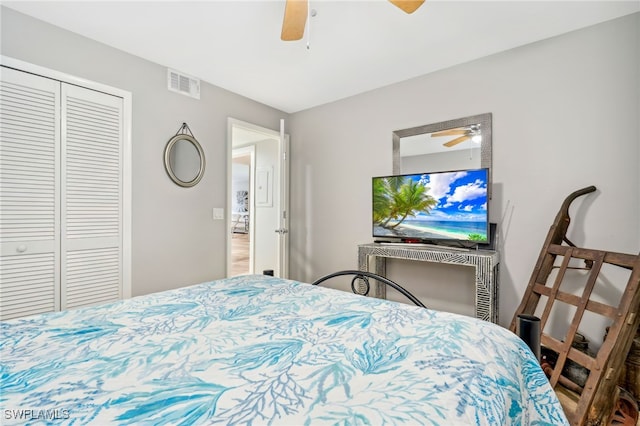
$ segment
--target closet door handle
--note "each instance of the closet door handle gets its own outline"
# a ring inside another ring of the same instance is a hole
[[[16,249],[16,250],[18,253],[22,253],[26,251],[27,250],[27,246],[23,244],[20,244]]]

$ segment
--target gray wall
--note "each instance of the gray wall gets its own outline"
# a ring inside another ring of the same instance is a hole
[[[494,197],[491,206],[492,220],[501,224],[501,268],[500,309],[501,323],[508,323],[523,292],[545,236],[563,198],[575,189],[594,184],[599,191],[574,204],[570,238],[580,245],[629,252],[640,251],[640,101],[640,13],[550,39],[295,114],[288,115],[209,84],[203,84],[200,102],[166,90],[166,69],[2,7],[1,54],[133,92],[133,294],[142,294],[225,276],[225,222],[211,220],[211,208],[225,206],[226,154],[227,116],[277,130],[280,118],[286,118],[291,136],[291,278],[308,281],[335,270],[356,267],[357,244],[371,242],[371,176],[392,174],[392,131],[487,112],[493,113]],[[468,313],[473,275],[466,268],[441,268],[395,262],[388,267],[392,277],[425,293],[428,305]],[[185,120],[203,145],[208,167],[202,182],[190,190],[175,186],[165,174],[162,163],[163,146]]]
[[[371,177],[392,173],[392,131],[488,112],[493,113],[493,136],[494,196],[490,206],[492,221],[501,223],[500,323],[508,324],[520,300],[548,230],[564,198],[572,191],[593,184],[599,191],[574,203],[569,237],[578,245],[635,253],[640,250],[640,125],[639,88],[640,68],[640,13],[559,36],[295,114],[290,123],[292,139],[292,177],[291,276],[307,281],[336,270],[357,267],[357,244],[371,242]],[[450,299],[451,310],[465,311],[457,297],[467,301],[472,290],[472,274],[444,269],[392,264],[391,277],[407,283],[416,293],[425,293],[426,304],[441,308],[441,298]],[[447,288],[455,273],[469,282],[469,287]],[[428,287],[436,287],[433,301]]]
[[[132,294],[138,295],[201,282],[226,276],[226,242],[225,221],[212,221],[212,208],[225,206],[227,118],[231,117],[269,128],[279,129],[279,118],[288,118],[287,114],[206,83],[201,85],[201,99],[197,100],[167,90],[166,68],[26,16],[3,7],[1,11],[1,54],[10,57],[132,92],[133,109],[132,124],[133,165],[132,212]],[[187,123],[204,150],[208,167],[201,182],[193,188],[182,188],[172,183],[165,173],[163,162],[163,148],[183,122]]]

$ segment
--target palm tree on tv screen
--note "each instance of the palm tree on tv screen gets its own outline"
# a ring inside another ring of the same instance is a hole
[[[373,183],[373,218],[374,222],[379,224],[388,222],[389,218],[397,216],[392,200],[392,194],[398,192],[404,180],[404,177],[386,177],[388,178],[375,179]]]
[[[378,179],[374,182],[373,193],[373,216],[374,222],[386,228],[393,229],[402,223],[409,216],[415,217],[416,212],[423,212],[427,213],[437,204],[437,200],[431,196],[427,194],[428,188],[418,183],[407,177],[388,177],[390,178]],[[396,223],[389,224],[393,219]]]

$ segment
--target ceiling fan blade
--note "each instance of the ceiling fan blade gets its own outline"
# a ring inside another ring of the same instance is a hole
[[[292,41],[299,40],[303,37],[308,13],[308,0],[287,0],[286,2],[281,37],[282,41]]]
[[[388,0],[393,4],[405,12],[409,14],[413,13],[416,10],[423,4],[425,0]]]
[[[452,147],[469,139],[471,137],[467,135],[464,135],[443,144],[443,146],[450,147]]]
[[[460,128],[455,128],[457,129],[451,129],[432,133],[430,137],[450,136],[455,135],[467,135],[469,132],[469,130]]]

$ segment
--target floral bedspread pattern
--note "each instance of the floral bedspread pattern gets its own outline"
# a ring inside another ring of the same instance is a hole
[[[113,304],[37,316],[0,323],[0,405],[3,424],[121,424],[304,425],[327,424],[364,425],[402,424],[439,425],[564,425],[567,421],[551,387],[528,348],[508,330],[480,320],[352,294],[288,280],[261,276],[242,276],[130,299]]]

